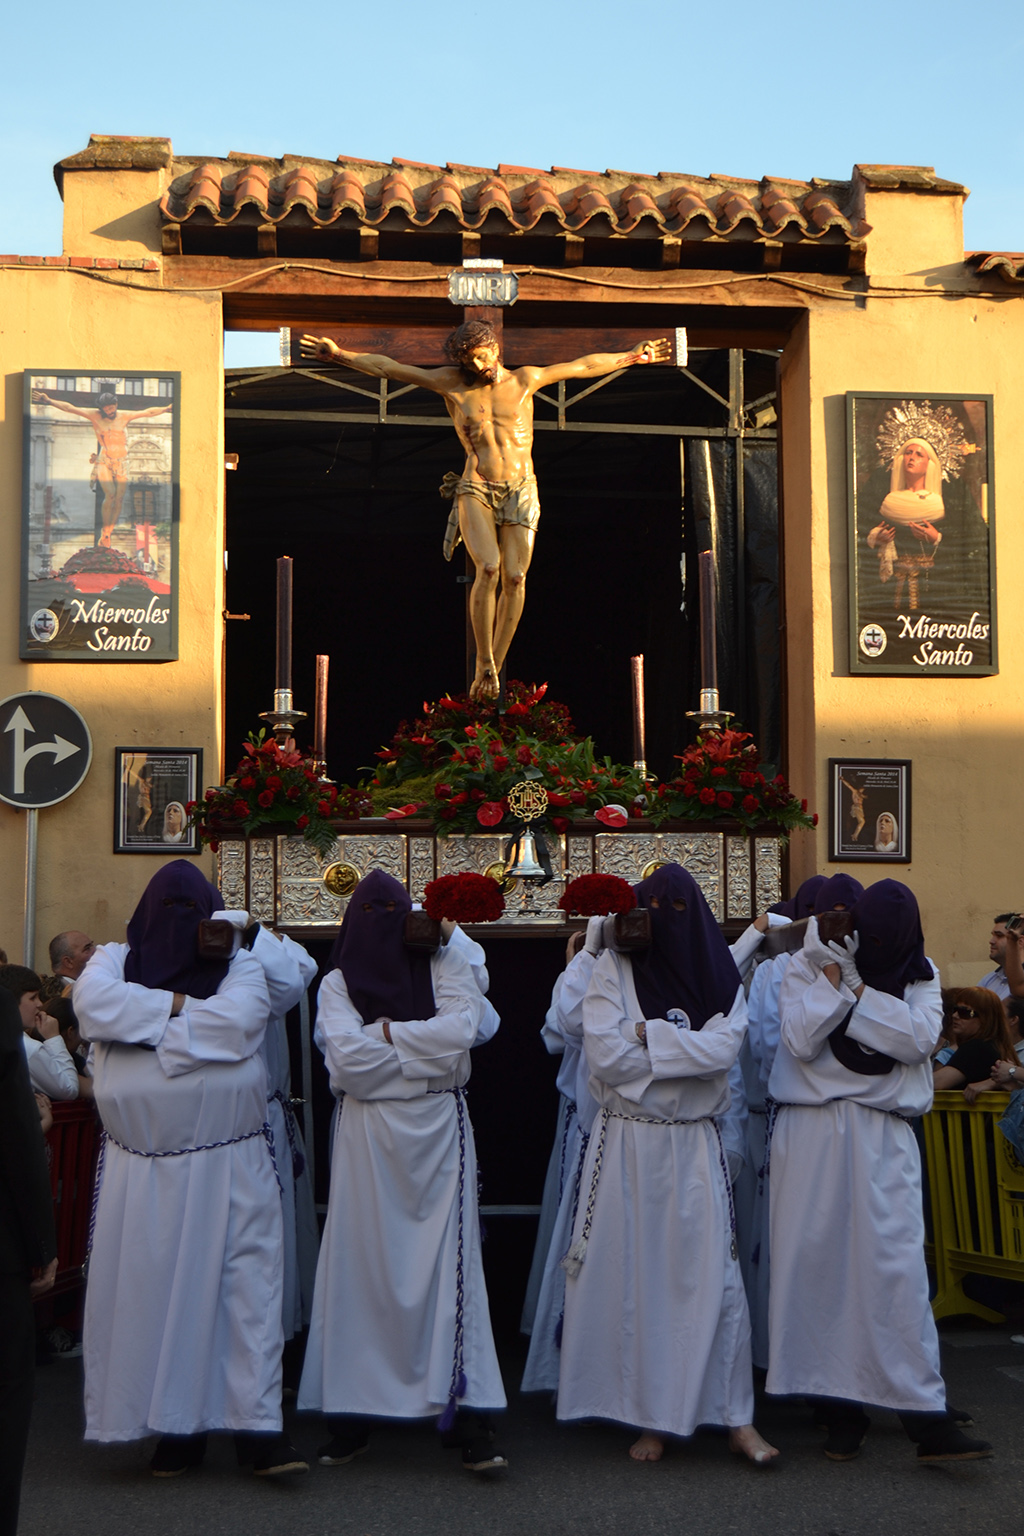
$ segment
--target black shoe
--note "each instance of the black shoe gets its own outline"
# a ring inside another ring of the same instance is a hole
[[[465,1469],[475,1473],[488,1473],[506,1470],[508,1466],[507,1458],[495,1447],[492,1435],[484,1434],[464,1442],[462,1449],[462,1464]]]
[[[854,1417],[850,1416],[829,1418],[827,1422],[828,1434],[823,1448],[825,1456],[834,1461],[850,1461],[859,1455],[871,1422],[865,1414]]]
[[[163,1435],[158,1442],[150,1462],[150,1470],[154,1476],[165,1478],[180,1476],[188,1470],[200,1466],[204,1457],[207,1443],[206,1433],[189,1436]]]
[[[253,1473],[259,1477],[273,1477],[298,1473],[307,1473],[310,1465],[296,1450],[286,1435],[282,1433],[273,1437],[268,1445],[263,1449],[258,1450],[253,1462]]]
[[[345,1433],[337,1433],[324,1445],[318,1449],[317,1458],[320,1464],[326,1466],[338,1466],[347,1464],[368,1450],[369,1432],[364,1430]]]
[[[968,1437],[954,1424],[948,1422],[919,1442],[917,1449],[917,1457],[920,1462],[930,1463],[990,1459],[994,1454],[992,1446],[988,1442]]]
[[[975,1423],[970,1411],[957,1409],[951,1406],[947,1405],[946,1414],[947,1418],[952,1424],[961,1429],[972,1427]]]

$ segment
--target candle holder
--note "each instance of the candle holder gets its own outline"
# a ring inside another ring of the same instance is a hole
[[[274,710],[260,713],[260,718],[269,723],[279,746],[283,746],[285,741],[292,736],[294,725],[299,721],[308,717],[305,711],[296,710],[293,705],[293,693],[291,688],[279,688],[274,691]]]
[[[733,716],[733,712],[720,710],[719,705],[719,692],[717,688],[701,688],[700,693],[700,709],[696,711],[686,711],[687,718],[695,718],[699,721],[698,730],[721,730]]]

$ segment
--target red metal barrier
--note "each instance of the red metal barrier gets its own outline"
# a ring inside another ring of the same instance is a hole
[[[82,1266],[85,1260],[99,1141],[100,1123],[92,1101],[53,1102],[52,1109],[54,1124],[47,1137],[57,1239],[58,1273],[52,1295],[73,1291],[82,1284]]]

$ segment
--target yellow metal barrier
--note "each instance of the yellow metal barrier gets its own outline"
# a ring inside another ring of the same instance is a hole
[[[1004,1321],[1002,1315],[966,1296],[962,1284],[964,1276],[972,1273],[1024,1281],[1024,1166],[996,1124],[1006,1110],[1010,1096],[1001,1092],[983,1093],[973,1105],[968,1105],[961,1091],[936,1092],[933,1109],[923,1120],[933,1256],[938,1290],[932,1305],[935,1319],[967,1313],[995,1323]]]

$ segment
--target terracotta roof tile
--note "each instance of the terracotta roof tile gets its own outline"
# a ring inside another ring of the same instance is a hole
[[[855,171],[865,185],[874,190],[897,190],[904,189],[947,194],[954,193],[967,194],[968,189],[961,184],[937,177],[932,166],[919,166],[857,164]]]
[[[971,252],[966,255],[965,261],[973,267],[978,276],[996,272],[1004,281],[1013,285],[1024,284],[1024,252]]]
[[[726,234],[733,232],[743,220],[750,220],[756,232],[760,233],[763,227],[761,219],[750,197],[738,190],[732,189],[722,194],[718,199],[717,206],[719,221],[718,228],[721,233]]]

